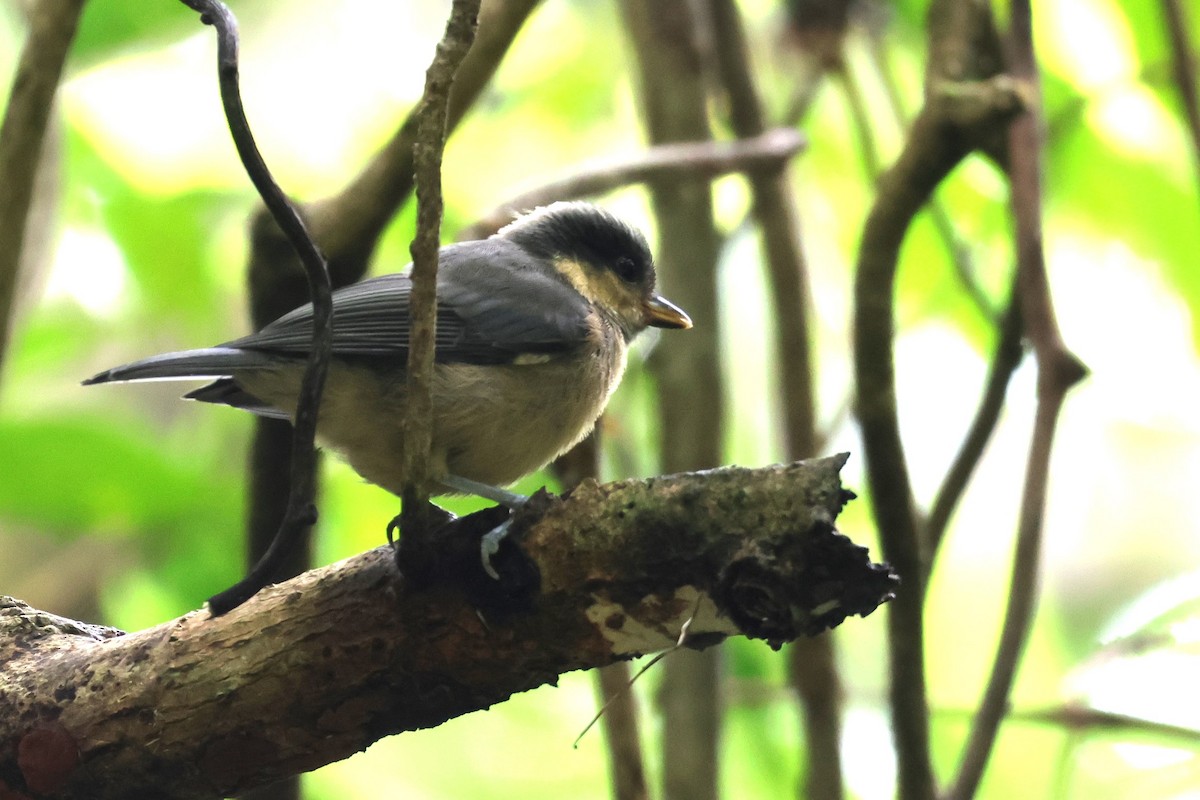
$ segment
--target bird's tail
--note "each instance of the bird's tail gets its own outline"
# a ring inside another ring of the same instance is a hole
[[[158,380],[176,380],[194,378],[228,377],[236,370],[267,368],[278,365],[278,361],[258,351],[227,347],[215,347],[156,355],[107,370],[83,381],[83,386],[101,383]]]

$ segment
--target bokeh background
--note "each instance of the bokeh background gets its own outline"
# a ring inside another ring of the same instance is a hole
[[[1200,798],[1200,323],[1200,173],[1180,107],[1160,3],[1129,0],[1045,0],[1034,7],[1046,113],[1046,253],[1064,340],[1093,372],[1068,398],[1055,448],[1049,496],[1042,602],[983,798]],[[179,401],[180,384],[80,387],[94,371],[155,352],[208,345],[245,333],[246,220],[257,202],[229,142],[216,91],[214,38],[181,3],[145,1],[88,5],[60,95],[6,365],[0,388],[0,591],[56,613],[137,630],[191,610],[241,576],[248,415]],[[333,194],[391,134],[418,97],[448,2],[234,0],[242,28],[244,98],[262,150],[286,191],[303,200]],[[588,0],[545,0],[520,35],[489,88],[449,142],[445,160],[446,238],[512,196],[601,156],[632,155],[643,147],[627,43],[615,4]],[[595,710],[591,677],[581,674],[430,731],[402,734],[304,778],[308,798],[605,798],[609,791],[602,737],[595,731],[572,744]],[[1011,385],[1003,421],[953,522],[929,590],[927,659],[937,769],[950,775],[991,663],[1005,599],[1018,499],[1033,410],[1035,372],[1028,358]],[[976,406],[996,332],[964,290],[936,225],[923,217],[905,244],[900,275],[897,362],[901,419],[919,501],[929,501]],[[850,288],[859,238],[874,182],[843,83],[822,85],[801,125],[811,144],[792,164],[813,288],[818,399],[827,452],[860,450],[848,405]],[[766,464],[783,457],[765,281],[743,178],[716,181],[717,220],[727,235],[720,272],[728,463]],[[759,642],[728,642],[721,783],[730,798],[791,797],[805,768],[798,713],[782,659]],[[880,3],[846,40],[847,64],[883,164],[895,156],[904,134],[885,87],[893,80],[907,114],[920,106],[924,2]],[[845,772],[852,797],[889,798],[895,773],[887,724],[883,613],[839,628],[836,643],[846,686]],[[990,304],[1002,306],[1013,262],[1006,181],[988,162],[970,160],[939,193]],[[315,557],[325,564],[380,544],[397,501],[328,458]],[[653,387],[640,362],[667,338],[642,342],[604,425],[606,478],[654,474]],[[743,1],[766,107],[786,117],[803,69],[777,1]],[[0,77],[9,84],[24,24],[15,3],[0,4]],[[374,271],[401,269],[414,225],[411,204],[387,233]],[[655,236],[646,193],[629,187],[599,199]],[[637,685],[650,754],[663,746],[654,708],[655,671]],[[878,553],[866,502],[852,503],[839,528]],[[843,473],[849,487],[865,485],[857,454]],[[1191,46],[1200,48],[1200,13],[1192,13]]]

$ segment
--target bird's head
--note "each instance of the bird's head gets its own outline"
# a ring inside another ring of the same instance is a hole
[[[647,327],[686,329],[693,325],[684,311],[655,292],[656,275],[650,248],[641,232],[600,207],[581,202],[558,202],[535,210],[515,220],[496,234],[517,244],[531,254],[551,264],[558,274],[592,304],[612,317],[629,340]]]

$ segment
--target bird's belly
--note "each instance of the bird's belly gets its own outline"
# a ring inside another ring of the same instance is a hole
[[[507,485],[540,468],[583,438],[591,429],[619,380],[625,364],[624,347],[616,346],[607,355],[591,354],[522,365],[436,365],[433,376],[433,436],[430,457],[430,477],[435,481],[447,474],[494,485]],[[378,370],[334,361],[329,375],[319,417],[318,434],[324,444],[339,452],[362,477],[398,495],[405,485],[403,421],[404,411],[404,375],[399,370],[386,376]],[[248,373],[237,378],[249,391],[292,414],[299,375],[283,391],[277,378],[270,386]]]
[[[443,372],[435,391],[434,449],[443,459],[447,473],[494,485],[506,485],[540,468],[586,436],[602,412],[624,366],[623,359],[609,359],[601,364],[598,357],[585,361],[552,361],[541,364],[503,366],[455,367],[453,373]]]

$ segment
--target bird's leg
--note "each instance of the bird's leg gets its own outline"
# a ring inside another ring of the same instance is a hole
[[[458,492],[475,495],[490,500],[507,507],[514,511],[520,508],[527,502],[529,498],[486,483],[479,482],[453,475],[446,475],[440,479],[442,484]]]
[[[457,491],[479,496],[505,506],[514,512],[519,509],[528,501],[529,497],[508,491],[502,488],[452,475],[447,475],[440,480],[446,486]],[[480,552],[483,569],[493,580],[500,580],[500,575],[492,565],[491,560],[499,550],[501,541],[507,534],[512,521],[511,517],[495,527],[481,538]]]

